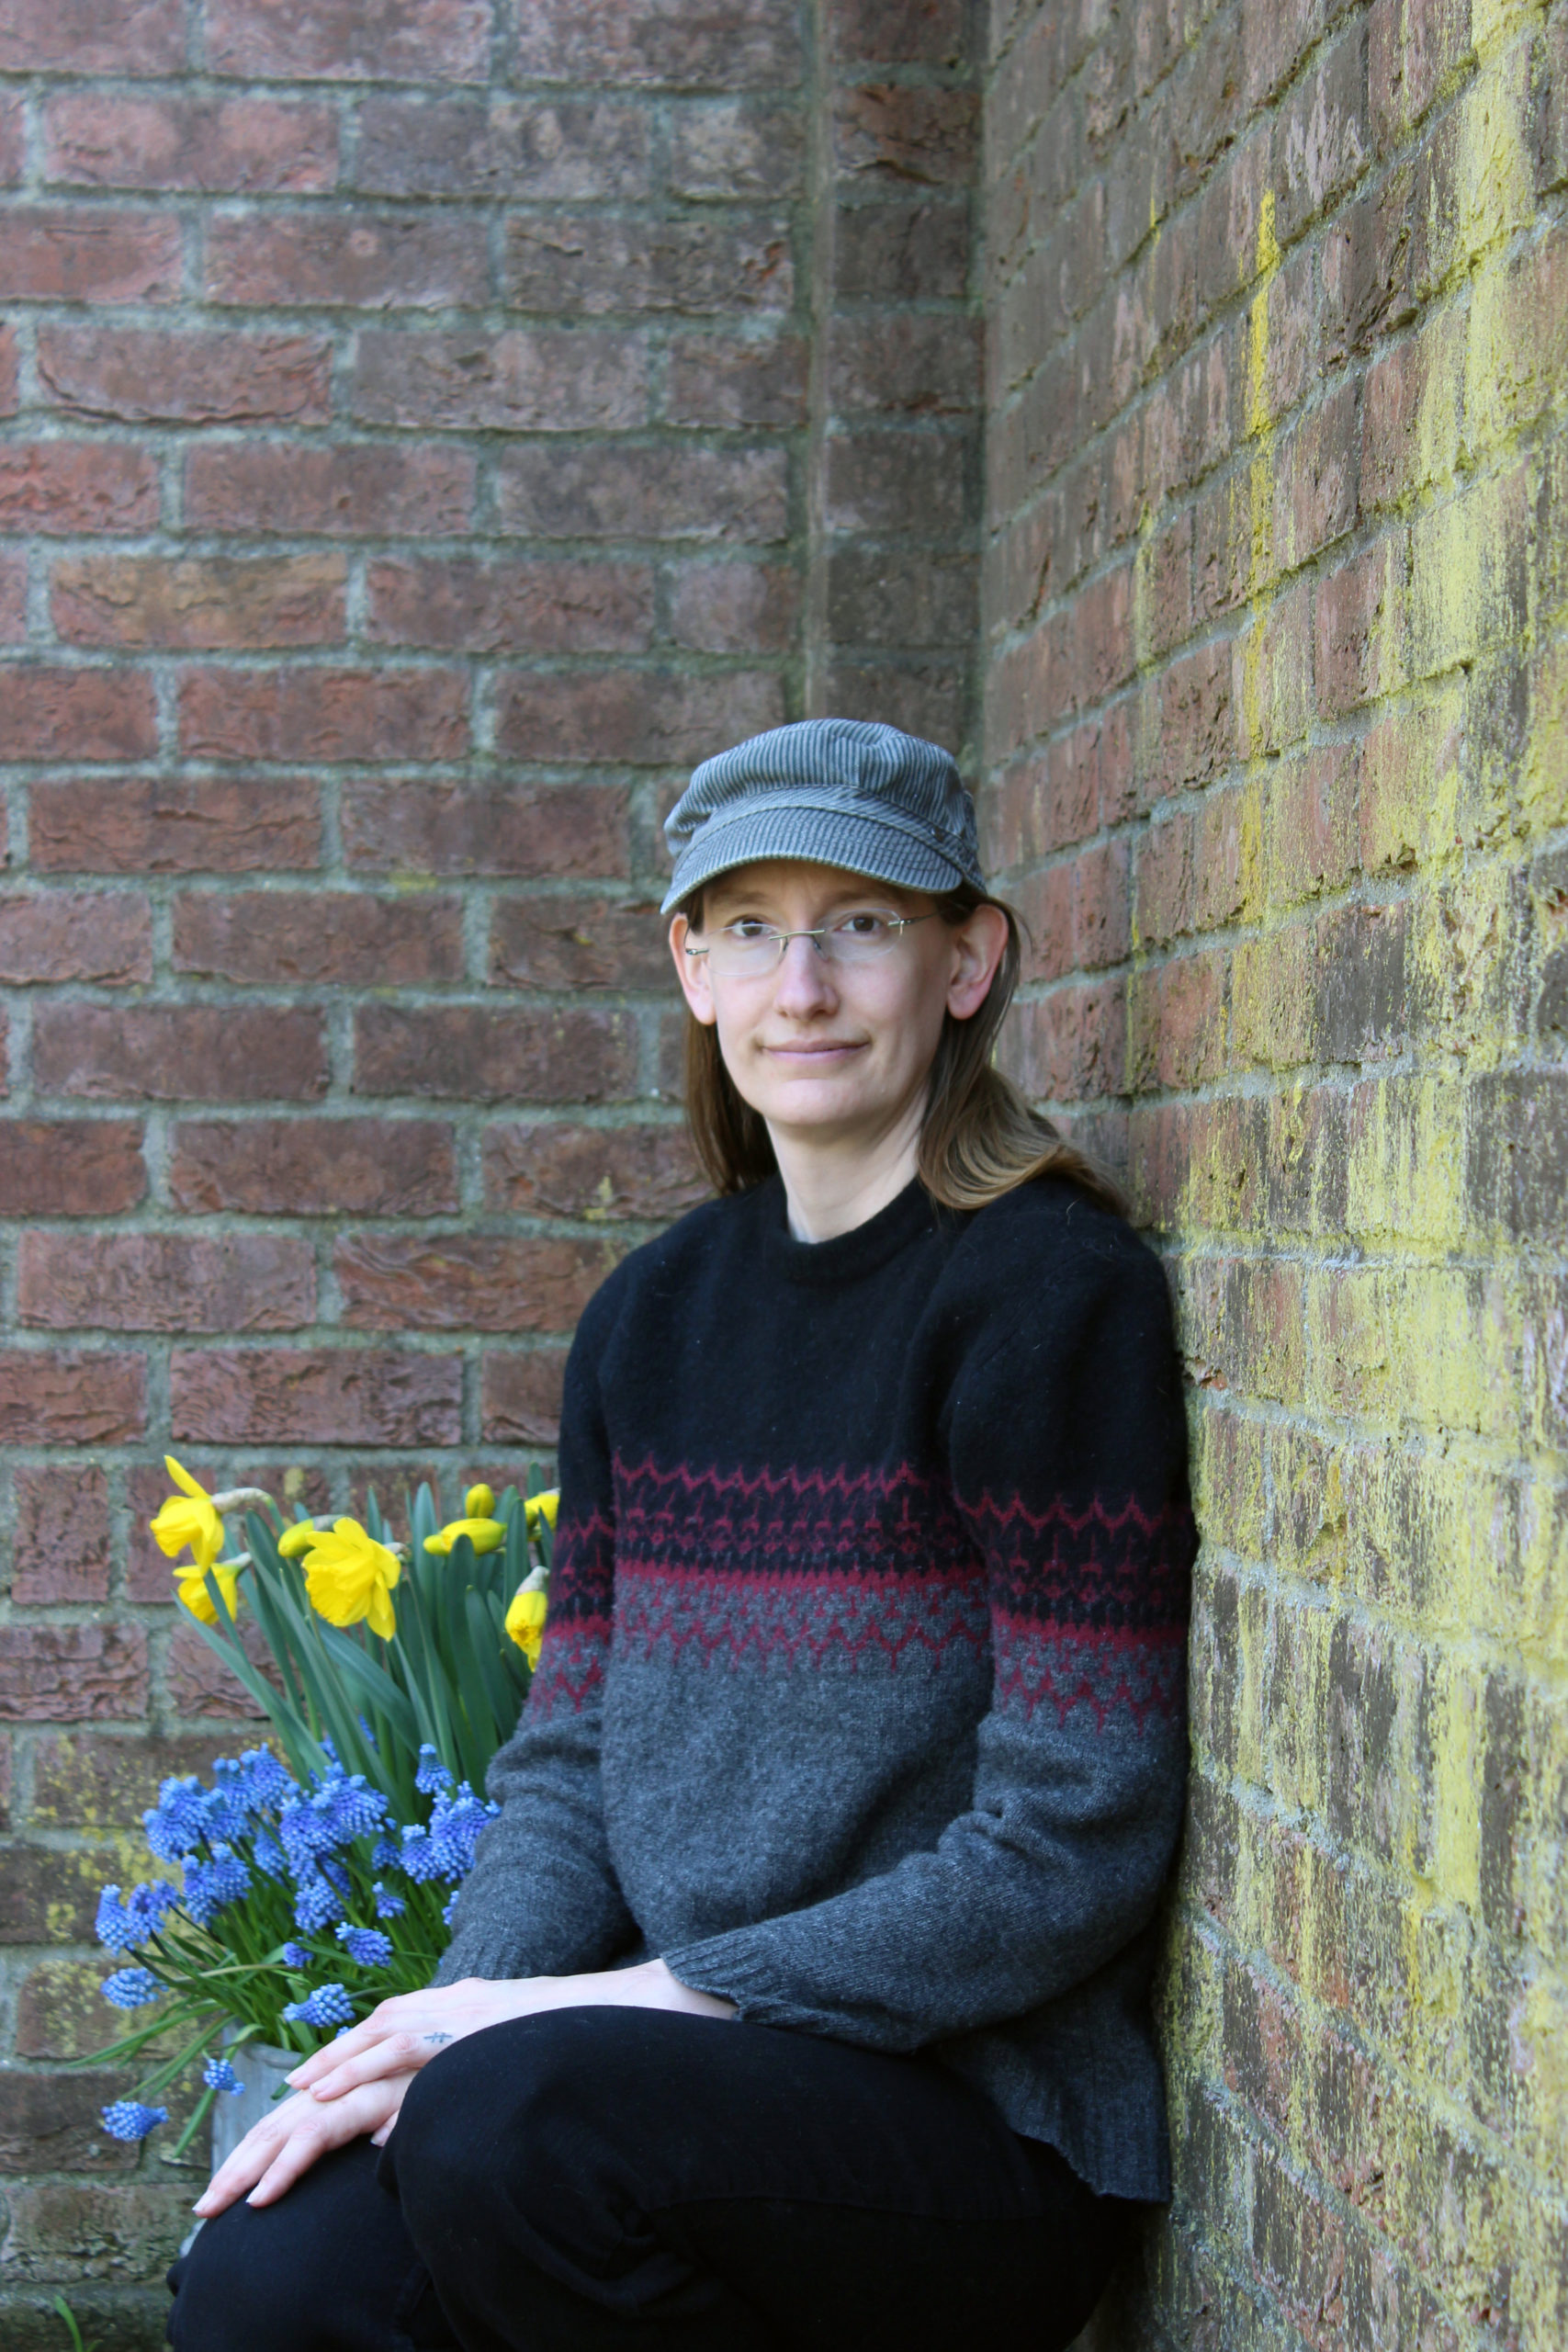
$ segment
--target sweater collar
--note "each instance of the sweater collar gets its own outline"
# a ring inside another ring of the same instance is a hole
[[[789,1232],[783,1179],[775,1173],[767,1179],[755,1194],[764,1262],[770,1273],[791,1282],[812,1284],[840,1284],[876,1272],[913,1240],[934,1229],[934,1206],[917,1178],[874,1216],[841,1235],[818,1242],[799,1241]]]

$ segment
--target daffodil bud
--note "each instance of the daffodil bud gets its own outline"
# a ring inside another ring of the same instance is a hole
[[[492,1489],[483,1483],[471,1487],[465,1495],[463,1517],[469,1520],[491,1520],[494,1517],[495,1498]]]

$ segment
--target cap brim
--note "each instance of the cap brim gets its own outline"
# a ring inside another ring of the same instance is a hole
[[[660,911],[670,914],[696,888],[725,873],[764,859],[784,858],[835,867],[898,887],[942,894],[970,880],[964,869],[905,831],[840,807],[805,808],[797,806],[755,808],[724,825],[706,824],[679,860]]]

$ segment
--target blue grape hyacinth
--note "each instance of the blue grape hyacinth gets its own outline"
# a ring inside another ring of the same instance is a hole
[[[101,2109],[104,2129],[110,2136],[121,2142],[135,2142],[143,2139],[158,2125],[167,2121],[168,2110],[162,2107],[150,2107],[133,2098],[121,2098]]]
[[[337,1928],[337,1939],[345,1948],[349,1956],[356,1964],[370,1968],[385,1966],[392,1958],[393,1948],[392,1939],[379,1929],[354,1926],[345,1922]]]
[[[422,1743],[419,1751],[419,1762],[415,1779],[415,1787],[421,1793],[431,1794],[443,1793],[452,1786],[453,1775],[442,1760],[433,1743]]]
[[[176,1905],[179,1897],[173,1887],[159,1882],[152,1886],[138,1884],[125,1903],[120,1903],[118,1884],[107,1884],[101,1890],[95,1928],[100,1942],[111,1951],[130,1952],[149,1939],[166,1913]]]
[[[100,1988],[103,1998],[117,2007],[130,2009],[152,2002],[161,1996],[164,1988],[152,1971],[143,1966],[118,1970],[106,1978]]]
[[[229,2060],[221,2056],[208,2059],[203,2071],[203,2078],[206,2085],[213,2090],[236,2095],[243,2093],[244,2086]]]
[[[282,1958],[284,1965],[291,1969],[305,1969],[313,1963],[314,1956],[309,1947],[297,1941],[288,1940],[282,1947]]]
[[[346,1989],[341,1983],[331,1983],[316,1988],[303,2001],[286,2005],[281,2013],[285,2021],[304,2023],[314,2028],[351,2025],[354,2021],[354,2007]]]

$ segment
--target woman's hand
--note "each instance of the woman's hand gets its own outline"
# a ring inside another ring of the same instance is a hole
[[[554,2009],[592,2005],[647,2007],[723,2018],[734,2015],[731,2004],[681,1985],[660,1960],[626,1969],[570,1976],[494,1981],[473,1978],[387,1999],[366,2020],[307,2059],[287,2077],[297,2090],[321,2103],[340,2102],[370,2086],[392,2079],[408,2079],[452,2041],[498,2023]]]
[[[388,2074],[327,2107],[306,2094],[286,2098],[248,2132],[195,2203],[194,2211],[204,2220],[213,2218],[248,2191],[248,2202],[260,2207],[275,2201],[323,2154],[366,2133],[381,2145],[389,2135],[414,2073]]]

